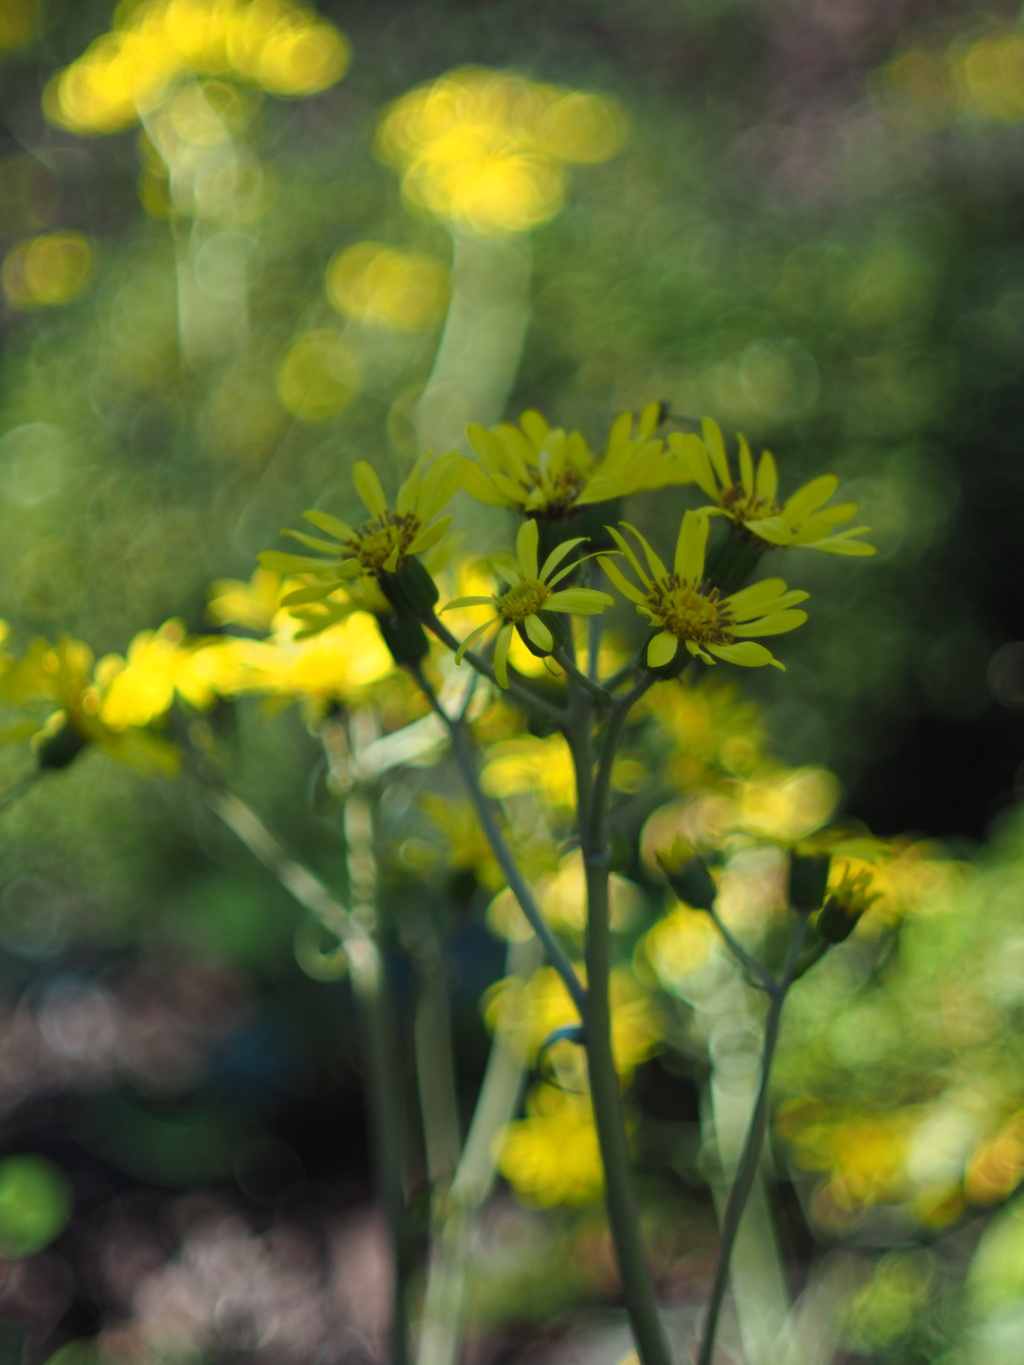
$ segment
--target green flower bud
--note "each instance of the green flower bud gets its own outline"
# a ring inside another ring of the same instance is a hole
[[[431,575],[419,559],[414,556],[406,559],[394,573],[380,572],[377,576],[380,588],[394,609],[396,615],[405,619],[418,620],[430,613],[439,599],[439,591]]]
[[[37,761],[40,768],[48,770],[60,770],[69,766],[88,745],[90,741],[73,726],[64,719],[57,728],[44,735],[37,747]]]
[[[429,652],[429,642],[421,624],[417,621],[396,613],[377,615],[376,620],[382,637],[396,663],[401,666],[415,667],[419,665]]]
[[[696,909],[709,910],[713,908],[717,894],[717,887],[704,861],[687,841],[677,838],[669,849],[656,853],[656,859],[673,891],[682,902]]]
[[[795,850],[791,854],[789,867],[788,894],[789,904],[798,911],[810,913],[820,908],[826,893],[831,857],[828,853],[801,853]]]
[[[827,898],[816,922],[817,931],[828,943],[839,944],[849,938],[860,919],[874,901],[879,899],[880,893],[870,891],[871,875],[869,871],[863,870],[853,875],[845,874],[842,881]]]

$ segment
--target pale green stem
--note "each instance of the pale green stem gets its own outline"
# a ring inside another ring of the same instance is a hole
[[[711,1365],[719,1320],[728,1283],[730,1261],[745,1209],[757,1176],[768,1125],[771,1070],[778,1041],[782,1010],[786,996],[793,982],[808,925],[807,917],[799,915],[781,977],[769,992],[770,1004],[765,1024],[759,1088],[746,1138],[723,1219],[718,1257],[697,1365]]]
[[[586,994],[566,953],[552,933],[505,839],[489,802],[481,787],[475,754],[464,722],[454,720],[441,705],[433,688],[420,669],[414,668],[411,672],[450,735],[453,752],[467,791],[495,857],[531,928],[540,940],[552,965],[564,983],[582,1020],[586,1010]]]
[[[718,915],[716,910],[712,908],[708,913],[733,955],[752,979],[753,984],[761,989],[771,992],[777,984],[775,980],[765,967],[742,946]]]
[[[408,1266],[404,1230],[405,1193],[402,1177],[402,1106],[395,1055],[394,1022],[387,986],[385,964],[375,936],[376,918],[369,895],[373,889],[372,830],[368,805],[363,799],[350,797],[346,807],[346,832],[349,837],[349,867],[354,913],[350,912],[311,871],[290,857],[252,808],[232,794],[206,784],[205,791],[211,808],[293,897],[344,944],[355,996],[362,1017],[368,1076],[369,1101],[379,1188],[393,1246],[394,1276],[391,1365],[406,1365],[409,1358],[407,1292]],[[359,806],[349,811],[354,798]]]
[[[565,671],[568,676],[592,697],[603,707],[612,706],[614,698],[602,686],[580,670],[564,650],[560,649],[553,652],[553,656],[556,661]]]
[[[470,1237],[475,1213],[486,1203],[496,1177],[495,1150],[500,1133],[515,1115],[523,1087],[526,1060],[521,1047],[503,1031],[500,1022],[496,1027],[485,1072],[465,1144],[451,1185],[437,1212],[437,1232],[428,1269],[417,1365],[457,1365],[462,1340]],[[526,981],[539,964],[541,957],[539,941],[533,937],[525,943],[509,945],[506,962],[506,974]]]
[[[447,317],[432,372],[419,402],[417,418],[419,449],[439,451],[464,446],[467,423],[492,424],[501,418],[516,375],[529,316],[530,246],[528,236],[484,237],[457,228],[453,232],[452,287]]]
[[[451,1014],[446,963],[435,935],[431,933],[428,940],[414,956],[420,986],[414,1023],[414,1043],[417,1083],[423,1127],[428,1180],[438,1196],[442,1197],[454,1173],[461,1146],[457,1092],[453,1061]]]

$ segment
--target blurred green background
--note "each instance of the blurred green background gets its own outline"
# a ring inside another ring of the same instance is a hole
[[[1024,36],[1017,6],[929,0],[691,0],[320,4],[352,45],[351,68],[323,91],[287,98],[226,81],[220,94],[245,171],[203,217],[170,212],[167,170],[138,123],[90,137],[46,119],[44,92],[113,22],[109,0],[0,0],[0,545],[0,613],[20,639],[71,631],[104,654],[173,616],[202,633],[210,580],[251,575],[255,557],[311,504],[355,516],[349,468],[367,458],[392,482],[415,453],[414,406],[435,362],[453,234],[402,196],[399,175],[374,152],[379,121],[390,101],[456,67],[473,63],[615,98],[629,122],[617,155],[570,169],[565,207],[530,233],[529,323],[507,413],[533,407],[600,444],[615,414],[660,399],[682,431],[707,414],[778,456],[785,491],[833,469],[873,530],[878,558],[854,564],[806,554],[800,583],[812,592],[810,625],[787,642],[787,673],[745,680],[782,759],[830,766],[845,787],[845,809],[879,832],[937,835],[962,854],[1012,824],[1024,757],[1024,596],[1019,512],[1024,502],[1024,181]],[[90,1232],[0,1289],[5,1351],[32,1362],[89,1333],[108,1310],[80,1268],[86,1245],[136,1246],[136,1272],[188,1234],[191,1205],[157,1215],[157,1191],[229,1186],[258,1210],[290,1197],[360,1207],[368,1181],[357,1068],[343,989],[309,987],[290,950],[299,913],[181,788],[145,784],[94,757],[9,813],[0,827],[0,925],[10,1029],[29,1000],[56,1062],[42,1083],[9,1044],[5,1143],[52,1166],[0,1167],[0,1255],[25,1255],[66,1217],[60,1166],[73,1169]],[[307,810],[317,749],[295,711],[273,720],[243,708],[212,720],[236,757],[239,786],[325,874],[335,867],[336,820]],[[336,253],[366,240],[428,257],[426,302],[413,321],[367,317],[344,299]],[[484,1039],[474,1000],[500,960],[482,933],[469,939],[460,1008],[466,1080],[476,1076]],[[78,1079],[103,1054],[103,1029],[141,1030],[148,998],[153,1050],[87,1094]],[[954,1333],[904,1339],[900,1327],[865,1342],[905,1341],[894,1360],[943,1359]],[[648,494],[634,515],[666,538],[678,513]],[[59,1025],[75,1009],[101,1041],[79,1057]],[[893,1272],[904,1329],[921,1279],[911,1262]],[[200,328],[189,342],[179,266],[185,254]],[[147,1096],[145,1076],[164,1065],[175,1103]],[[244,1237],[226,1216],[219,1254],[239,1256]],[[602,1274],[596,1250],[574,1261],[591,1290]],[[2,771],[13,779],[26,757],[12,750]]]

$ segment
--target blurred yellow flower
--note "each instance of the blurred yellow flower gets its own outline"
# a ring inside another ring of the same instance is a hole
[[[551,967],[541,967],[525,983],[518,977],[505,978],[495,983],[484,996],[484,1011],[488,1026],[519,1035],[528,1057],[535,1059],[538,1051],[556,1030],[579,1023],[579,1014],[557,972]],[[613,1050],[617,1071],[624,1080],[658,1048],[663,1030],[657,1011],[630,967],[620,966],[613,969],[610,981]],[[563,1048],[581,1067],[584,1053],[577,1045],[566,1042],[555,1044],[555,1052]],[[574,1078],[585,1085],[585,1071],[573,1066]],[[581,963],[575,967],[577,975],[585,985],[586,975]]]
[[[742,699],[737,687],[710,673],[692,681],[684,679],[658,683],[650,690],[640,705],[655,720],[654,748],[664,765],[669,782],[686,793],[736,775],[748,775],[760,764],[765,738],[757,706]]]
[[[448,271],[441,261],[425,253],[401,251],[373,241],[364,241],[338,251],[327,266],[325,286],[328,299],[337,311],[348,317],[377,326],[413,331],[431,328],[444,317],[448,296]]]
[[[776,1126],[781,1136],[790,1144],[795,1159],[802,1168],[826,1173],[829,1200],[815,1205],[827,1211],[829,1202],[848,1210],[860,1205],[899,1202],[909,1196],[911,1185],[906,1168],[910,1137],[921,1118],[921,1106],[908,1106],[889,1114],[878,1114],[814,1100],[797,1100],[782,1108]]]
[[[52,78],[44,93],[44,110],[50,122],[80,134],[113,133],[154,110],[167,98],[179,78],[192,74],[230,77],[277,96],[305,96],[327,88],[343,76],[350,62],[350,47],[341,33],[311,9],[283,0],[145,0],[141,3],[117,8],[113,29],[95,40],[83,55]]]
[[[616,499],[643,490],[692,481],[690,463],[653,435],[658,423],[659,405],[651,402],[637,417],[623,412],[614,423],[603,455],[595,455],[580,432],[553,428],[535,410],[522,413],[518,427],[503,423],[489,428],[470,424],[467,433],[478,462],[466,461],[462,476],[462,487],[480,502],[517,509],[528,515],[556,519],[568,516],[576,509]]]
[[[324,421],[346,408],[356,398],[361,382],[361,367],[358,355],[351,343],[338,332],[326,328],[299,334],[289,345],[279,365],[277,375],[277,393],[284,408],[300,420],[312,424]]]
[[[40,15],[38,0],[5,0],[0,7],[0,50],[12,50],[28,44],[37,34]]]
[[[721,939],[718,931],[707,914],[678,903],[676,908],[660,919],[638,944],[639,961],[648,963],[665,989],[685,996],[688,983],[722,958]]]
[[[377,148],[381,159],[401,172],[403,194],[412,205],[487,235],[530,230],[557,214],[565,201],[565,164],[603,161],[616,153],[626,137],[627,120],[620,106],[609,98],[545,85],[517,76],[476,67],[459,68],[399,99],[385,112],[378,131]]]
[[[507,1125],[496,1143],[498,1164],[502,1174],[524,1202],[539,1207],[585,1204],[599,1200],[603,1190],[603,1170],[589,1094],[577,1095],[548,1085],[535,1088],[527,1099],[527,1117]]]
[[[92,281],[95,271],[95,254],[89,242],[79,234],[72,232],[59,232],[33,237],[16,245],[6,256],[0,269],[0,277],[6,297],[13,306],[25,311],[68,304],[80,298]]]
[[[586,886],[581,853],[576,850],[562,857],[559,867],[542,874],[533,881],[532,889],[546,921],[556,931],[583,934],[586,922]],[[487,911],[487,922],[492,931],[506,939],[525,942],[534,934],[510,889],[505,888],[491,902]],[[640,911],[642,896],[636,884],[613,872],[610,877],[611,921],[613,929],[623,930],[636,920]]]
[[[834,475],[823,475],[801,488],[780,507],[776,501],[778,478],[775,462],[770,452],[763,451],[755,473],[751,452],[744,436],[740,435],[740,481],[733,481],[720,428],[713,420],[705,418],[703,443],[692,436],[670,435],[669,442],[689,464],[694,481],[716,504],[707,510],[712,515],[725,515],[735,526],[769,546],[804,546],[847,556],[873,556],[875,548],[854,538],[869,531],[867,526],[849,527],[833,535],[836,527],[856,516],[857,506],[854,502],[825,507],[840,483]]]
[[[136,724],[116,716],[109,720],[102,714],[112,670],[107,662],[93,669],[93,653],[85,643],[64,636],[53,646],[38,639],[0,681],[0,697],[15,704],[48,702],[57,706],[35,738],[42,766],[63,767],[89,744],[114,758],[147,774],[174,775],[180,766],[180,751],[144,727],[148,721],[158,718],[172,704],[175,690],[163,694],[167,704],[159,713],[148,704],[146,721]],[[8,733],[14,737],[21,737],[17,729]]]
[[[300,640],[301,626],[285,611],[275,619],[274,634],[266,641],[245,641],[245,669],[234,685],[236,694],[257,694],[289,700],[305,700],[316,712],[331,702],[351,704],[365,697],[367,689],[389,677],[395,670],[394,661],[382,639],[373,617],[364,611],[352,611],[338,623]]]
[[[258,567],[248,582],[234,579],[218,579],[209,586],[208,614],[217,625],[236,625],[262,632],[268,631],[281,607],[281,598],[294,584],[287,584],[282,575]]]

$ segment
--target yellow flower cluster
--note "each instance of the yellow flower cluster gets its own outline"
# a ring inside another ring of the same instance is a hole
[[[900,56],[885,69],[876,87],[888,110],[898,114],[907,114],[923,128],[941,128],[961,115],[1008,124],[1024,120],[1024,36],[1017,30],[988,33],[971,41],[955,40],[943,51],[913,50]]]
[[[112,133],[127,127],[160,105],[181,77],[191,75],[229,77],[277,96],[305,96],[327,88],[343,76],[350,61],[350,47],[341,33],[311,9],[283,0],[145,0],[142,4],[120,7],[113,29],[95,40],[81,57],[53,77],[44,94],[44,109],[51,122],[80,134]]]
[[[458,68],[395,101],[382,118],[376,143],[380,157],[401,172],[403,195],[412,206],[487,235],[527,231],[554,217],[562,207],[566,191],[565,164],[601,162],[615,154],[623,143],[628,126],[622,109],[610,98],[537,83],[522,77],[477,67]]]

